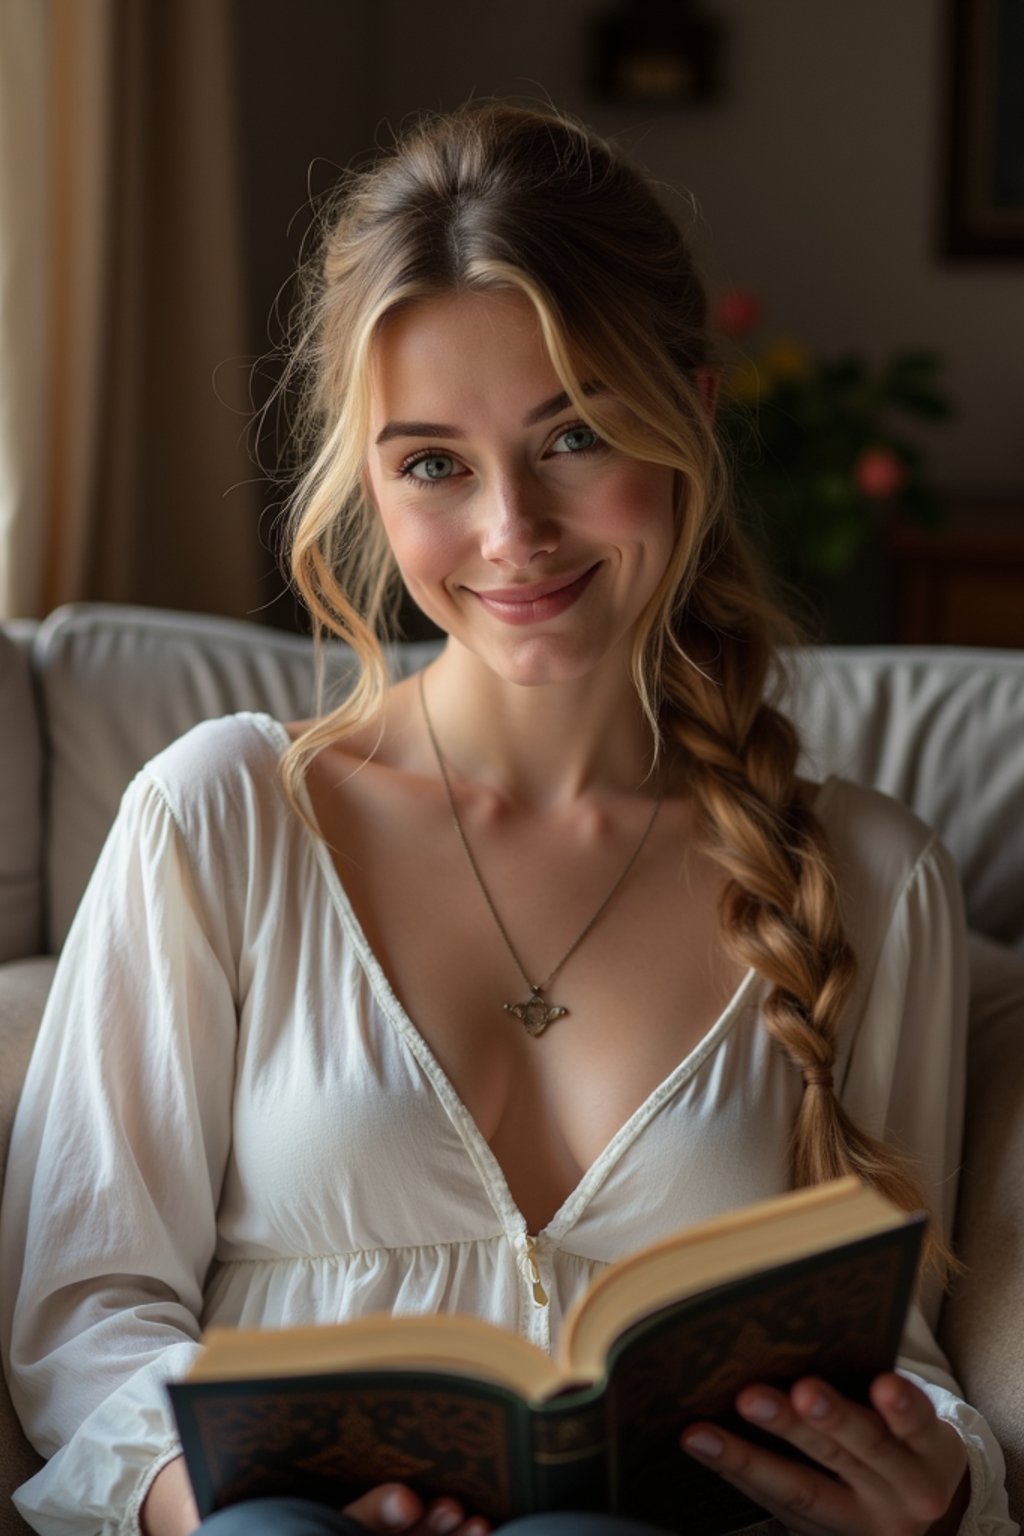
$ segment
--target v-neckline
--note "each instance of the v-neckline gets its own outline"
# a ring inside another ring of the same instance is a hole
[[[508,1237],[521,1240],[530,1234],[526,1218],[515,1201],[505,1173],[475,1119],[427,1041],[398,998],[358,919],[321,828],[306,782],[301,783],[299,798],[310,824],[301,827],[310,844],[347,939],[353,944],[378,1004],[394,1031],[424,1071],[439,1101],[456,1129]],[[723,1010],[702,1037],[620,1125],[547,1222],[532,1237],[556,1244],[572,1229],[611,1170],[663,1106],[718,1048],[749,1000],[760,978],[752,967],[746,971]],[[292,741],[283,723],[268,714],[261,716],[286,748]],[[830,779],[820,785],[814,803],[817,810]]]

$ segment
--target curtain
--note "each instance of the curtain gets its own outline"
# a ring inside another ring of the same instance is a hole
[[[48,300],[47,264],[51,245],[49,185],[49,142],[48,101],[49,33],[46,9],[35,0],[0,0],[0,615],[34,614],[41,595],[46,493],[48,353],[51,315]]]
[[[17,101],[6,101],[0,133],[0,272],[4,272],[8,244],[20,260],[1,292],[0,418],[12,425],[0,437],[0,481],[11,488],[0,510],[0,599],[3,614],[41,614],[61,602],[84,599],[130,602],[240,615],[254,612],[261,600],[256,477],[245,448],[247,350],[230,0],[0,0],[0,102],[18,65],[9,53],[7,31],[13,31],[34,74]],[[8,144],[28,146],[32,155],[7,154]]]

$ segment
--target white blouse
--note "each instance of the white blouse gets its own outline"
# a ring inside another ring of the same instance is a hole
[[[616,1133],[534,1243],[547,1306],[535,1302],[523,1218],[489,1147],[384,976],[351,910],[330,853],[286,803],[276,769],[288,736],[269,716],[244,714],[202,724],[150,763],[130,785],[63,952],[13,1132],[0,1243],[4,1359],[15,1404],[33,1443],[51,1460],[15,1497],[24,1519],[47,1536],[138,1531],[138,1509],[154,1475],[178,1450],[163,1383],[187,1370],[206,1324],[286,1325],[388,1312],[466,1311],[511,1328],[548,1350],[573,1299],[607,1263],[694,1221],[787,1188],[787,1142],[802,1082],[760,1025],[761,978],[749,972],[716,1024]],[[859,958],[858,982],[842,1028],[837,1080],[845,1106],[865,1128],[914,1154],[941,1218],[950,1219],[959,1151],[966,1005],[965,937],[957,877],[947,852],[909,812],[880,794],[833,779],[821,788],[816,805],[837,859],[848,931]],[[968,1443],[973,1491],[964,1536],[1010,1536],[999,1450],[979,1414],[963,1403],[923,1316],[914,1317],[903,1360]]]

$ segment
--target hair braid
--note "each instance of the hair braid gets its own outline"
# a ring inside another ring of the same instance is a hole
[[[703,847],[728,876],[721,907],[723,940],[734,958],[757,971],[769,984],[762,1017],[769,1035],[800,1074],[805,1084],[791,1139],[791,1167],[795,1186],[810,1185],[850,1173],[865,1180],[905,1210],[928,1206],[919,1182],[902,1157],[860,1129],[845,1111],[833,1087],[837,1030],[855,977],[855,959],[844,930],[826,837],[797,780],[798,740],[793,726],[763,695],[770,652],[761,637],[719,630],[715,668],[690,667],[684,686],[687,699],[670,704],[672,736],[688,755]],[[944,1276],[956,1264],[942,1240],[929,1231],[925,1250],[926,1264]]]

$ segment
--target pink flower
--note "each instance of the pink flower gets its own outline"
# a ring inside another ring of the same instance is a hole
[[[889,449],[882,447],[864,449],[853,466],[853,479],[863,494],[873,499],[884,500],[896,495],[906,483],[908,472],[903,461]]]
[[[754,293],[748,290],[734,289],[726,292],[720,297],[714,309],[713,318],[715,327],[725,335],[737,337],[749,334],[759,325],[761,317],[760,303]]]

